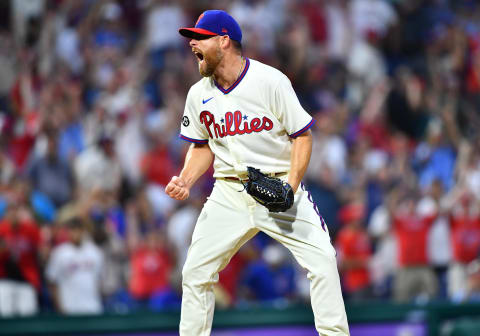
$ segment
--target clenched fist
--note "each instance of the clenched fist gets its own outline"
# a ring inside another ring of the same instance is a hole
[[[171,180],[168,184],[165,189],[166,194],[172,198],[178,200],[184,200],[188,198],[189,196],[189,189],[186,184],[185,182],[182,178],[177,176],[173,176]]]

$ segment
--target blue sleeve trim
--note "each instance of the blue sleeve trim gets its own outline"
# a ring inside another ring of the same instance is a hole
[[[195,139],[187,137],[181,134],[179,136],[180,139],[193,143],[206,144],[208,143],[208,140]]]
[[[306,131],[313,126],[313,125],[316,121],[316,120],[312,118],[312,120],[304,127],[298,131],[288,136],[292,137],[290,138],[295,138],[297,137]]]

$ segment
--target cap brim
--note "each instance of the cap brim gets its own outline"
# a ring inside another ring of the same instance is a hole
[[[180,27],[179,32],[182,36],[189,38],[198,39],[209,37],[216,36],[217,34],[202,28],[181,28]]]

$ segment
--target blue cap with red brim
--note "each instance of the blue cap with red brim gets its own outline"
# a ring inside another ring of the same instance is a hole
[[[240,27],[233,17],[224,11],[220,10],[208,10],[200,15],[196,23],[194,28],[180,28],[179,33],[184,37],[196,39],[220,35],[228,35],[233,40],[241,42],[242,34]]]

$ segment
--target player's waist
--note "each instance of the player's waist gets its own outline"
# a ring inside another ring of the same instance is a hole
[[[241,174],[232,176],[220,176],[215,178],[218,179],[235,181],[241,181],[245,182],[248,181],[248,176],[246,172],[245,174]],[[273,172],[271,173],[263,173],[266,175],[272,177],[276,177],[278,178],[284,176],[288,174],[288,172]]]

